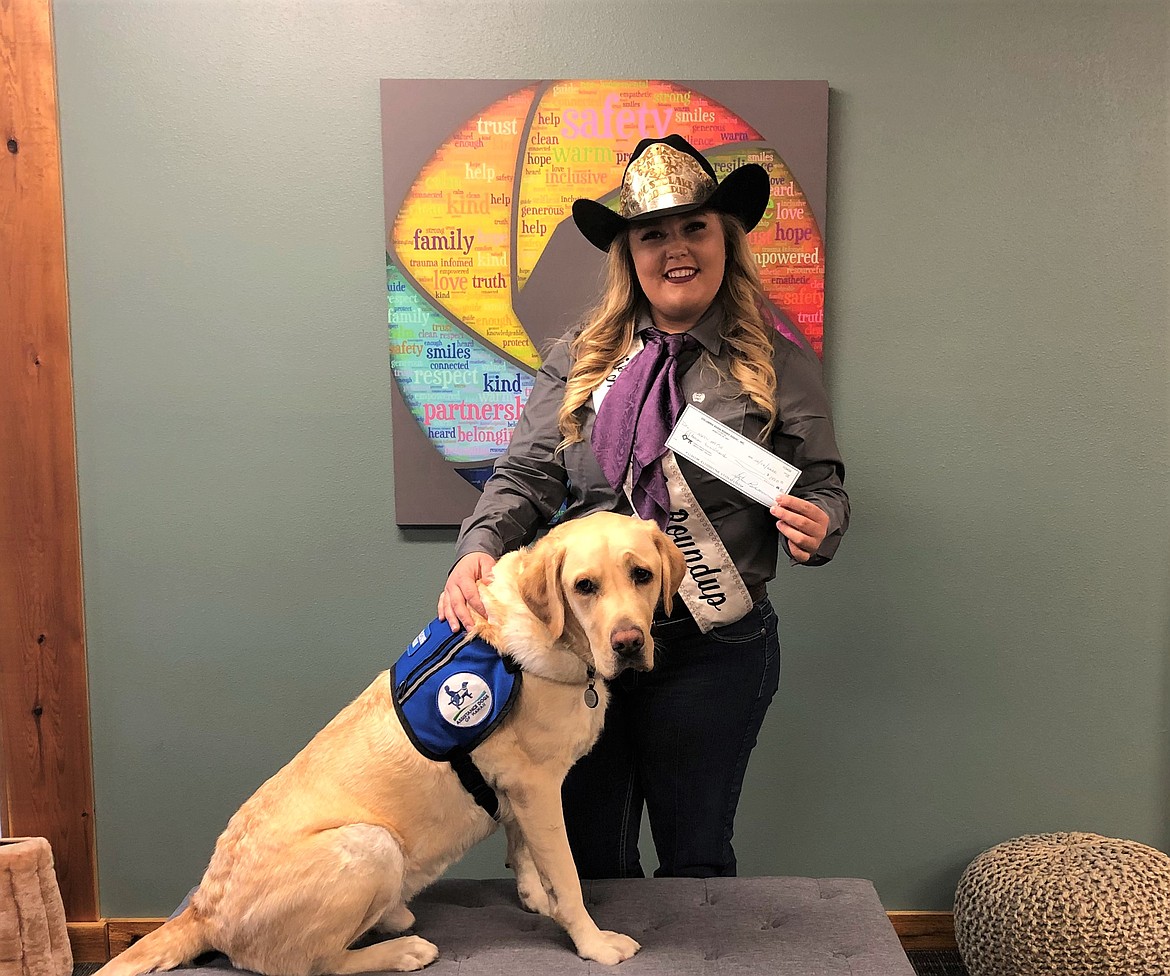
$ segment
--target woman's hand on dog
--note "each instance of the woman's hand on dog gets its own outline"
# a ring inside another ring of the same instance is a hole
[[[461,558],[452,569],[437,604],[438,617],[446,622],[455,633],[462,627],[470,628],[474,624],[473,610],[484,618],[488,615],[480,598],[478,583],[490,581],[492,569],[497,560],[484,552],[472,552]]]

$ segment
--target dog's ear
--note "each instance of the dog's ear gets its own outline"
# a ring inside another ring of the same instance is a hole
[[[528,551],[519,579],[519,593],[530,610],[549,630],[554,640],[563,634],[565,622],[564,595],[560,580],[566,554],[564,547],[543,540]]]
[[[682,581],[686,567],[685,559],[681,551],[668,536],[655,528],[654,540],[661,559],[662,600],[664,612],[668,615],[672,612],[673,599]]]

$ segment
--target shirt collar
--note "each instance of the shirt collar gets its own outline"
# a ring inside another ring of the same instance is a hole
[[[718,355],[722,346],[722,327],[725,317],[721,301],[715,300],[694,326],[688,332],[701,346],[713,355]],[[643,304],[638,313],[635,333],[640,334],[654,326],[648,305]]]

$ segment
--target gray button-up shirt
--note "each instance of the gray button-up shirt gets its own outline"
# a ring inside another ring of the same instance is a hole
[[[556,421],[572,362],[570,347],[576,328],[556,342],[543,364],[506,453],[499,458],[472,515],[463,522],[455,558],[480,550],[496,558],[535,539],[566,501],[565,518],[577,518],[600,510],[633,514],[627,497],[609,486],[589,444],[595,415],[591,405],[583,408],[583,440],[555,453],[561,437]],[[830,515],[829,532],[816,555],[805,565],[820,565],[831,559],[849,522],[849,501],[843,485],[844,466],[836,443],[819,361],[812,349],[776,334],[773,341],[779,415],[764,447],[803,471],[791,493],[815,503]],[[769,510],[677,455],[680,470],[751,590],[774,578],[781,538]],[[680,360],[680,384],[685,400],[757,443],[767,419],[729,374],[728,353],[719,331],[723,312],[714,305],[690,331],[702,349],[687,362]],[[640,316],[638,334],[652,325],[648,314]]]

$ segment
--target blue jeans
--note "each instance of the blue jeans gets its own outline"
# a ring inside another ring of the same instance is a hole
[[[565,821],[578,872],[582,878],[644,877],[637,844],[645,804],[659,861],[656,877],[711,877],[736,875],[736,860],[732,844],[733,825],[748,759],[779,682],[780,652],[776,614],[766,597],[739,621],[702,635],[690,614],[654,621],[655,667],[651,672],[625,671],[610,686],[610,699],[604,729],[595,747],[570,770],[563,789]]]

